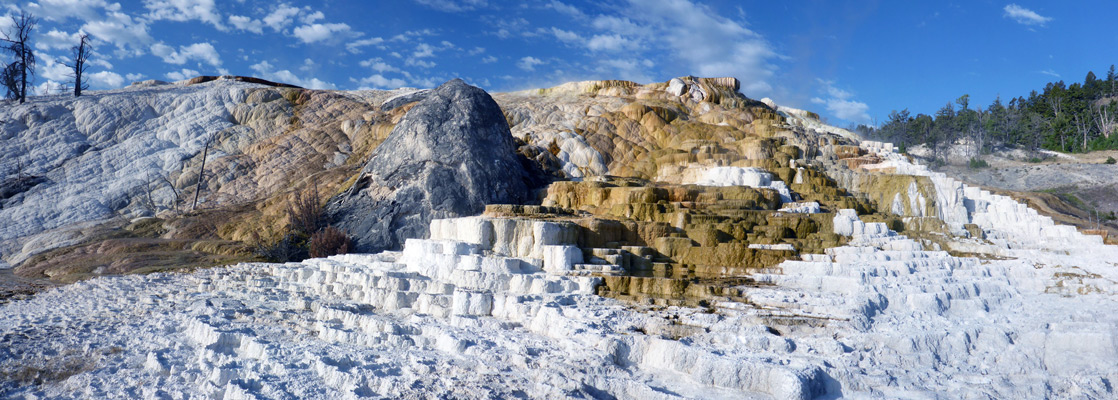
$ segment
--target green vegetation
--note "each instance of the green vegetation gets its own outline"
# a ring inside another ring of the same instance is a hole
[[[989,165],[985,160],[978,158],[972,158],[969,162],[969,167],[972,169],[976,169],[985,168],[989,167]]]
[[[1105,164],[1114,164],[1118,163],[1118,159],[1117,161],[1114,157],[1108,157],[1105,162]]]
[[[1093,72],[1088,72],[1083,82],[1067,85],[1062,81],[1047,84],[1042,92],[1033,91],[1026,97],[1011,98],[1007,104],[999,97],[985,109],[970,105],[970,96],[965,94],[941,108],[934,115],[918,114],[913,117],[907,109],[890,112],[888,121],[878,128],[862,125],[854,128],[863,136],[895,143],[902,147],[925,143],[932,152],[932,158],[939,158],[944,148],[963,139],[980,154],[985,154],[997,146],[1016,146],[1032,151],[1044,149],[1066,152],[1083,152],[1095,150],[1118,149],[1118,97],[1118,74],[1112,64],[1105,79],[1098,79]]]

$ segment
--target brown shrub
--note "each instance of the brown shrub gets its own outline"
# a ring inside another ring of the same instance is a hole
[[[349,236],[342,231],[332,226],[329,226],[316,232],[311,236],[310,245],[310,256],[316,258],[329,256],[339,254],[346,254],[353,248],[352,241]]]

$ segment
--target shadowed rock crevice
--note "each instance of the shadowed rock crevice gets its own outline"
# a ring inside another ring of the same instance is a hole
[[[369,252],[400,248],[406,238],[426,237],[431,219],[480,214],[490,203],[522,203],[530,198],[530,189],[541,180],[537,171],[527,171],[516,152],[516,145],[500,107],[484,90],[455,79],[416,98],[421,98],[370,157],[353,187],[330,201],[327,207],[328,216],[334,223],[354,236],[357,251]]]

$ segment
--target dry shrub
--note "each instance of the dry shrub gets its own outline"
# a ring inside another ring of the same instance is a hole
[[[309,190],[295,193],[286,210],[288,221],[287,231],[280,239],[273,243],[265,243],[254,233],[254,253],[273,262],[301,261],[309,257],[315,258],[347,253],[353,249],[352,239],[342,231],[331,226],[325,226],[325,217],[323,205],[320,201],[318,188],[316,184]]]
[[[318,231],[311,236],[310,245],[310,256],[316,258],[348,253],[353,247],[352,240],[342,231],[332,226],[328,226]]]
[[[288,205],[286,212],[290,225],[290,230],[294,233],[306,235],[310,235],[322,228],[323,220],[323,209],[319,199],[319,191],[316,183],[309,192],[296,192],[293,199]]]
[[[294,233],[287,233],[274,243],[260,243],[254,246],[253,253],[271,262],[298,262],[308,258],[307,243],[307,236]]]
[[[309,257],[310,236],[321,229],[324,219],[323,207],[320,202],[317,184],[307,191],[296,191],[291,201],[288,202],[285,212],[288,222],[285,233],[276,241],[270,243],[263,241],[257,233],[253,231],[253,253],[272,262],[299,262]]]

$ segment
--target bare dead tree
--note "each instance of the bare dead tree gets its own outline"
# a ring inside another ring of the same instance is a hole
[[[1114,128],[1116,121],[1116,115],[1110,111],[1112,111],[1110,106],[1106,105],[1099,105],[1095,110],[1096,114],[1094,119],[1100,132],[1104,137],[1109,139],[1110,134]]]
[[[155,202],[153,194],[154,191],[157,190],[158,186],[157,178],[155,176],[149,175],[148,179],[145,180],[144,187],[146,194],[147,207],[151,212],[154,216],[158,211],[158,207]]]
[[[1086,151],[1088,139],[1088,134],[1090,130],[1091,125],[1091,121],[1080,118],[1080,114],[1076,113],[1073,120],[1075,127],[1080,134],[1082,138],[1082,143],[1081,150]],[[1092,114],[1086,114],[1089,116]]]
[[[1061,112],[1063,108],[1063,98],[1053,93],[1053,95],[1049,96],[1049,104],[1053,111],[1056,118],[1059,118]]]
[[[205,140],[204,149],[201,161],[201,165],[195,189],[195,194],[192,205],[191,210],[195,210],[203,181],[205,170],[205,165],[208,154],[208,150],[216,137],[215,133]]]
[[[34,74],[36,59],[31,48],[30,37],[38,21],[34,16],[24,11],[20,11],[19,15],[12,15],[12,23],[9,29],[1,33],[5,44],[2,50],[6,50],[15,60],[4,69],[0,82],[4,84],[10,98],[18,98],[21,104],[26,101],[28,82]]]
[[[171,209],[176,212],[180,211],[179,210],[178,205],[180,201],[179,193],[174,184],[170,181],[166,175],[161,174],[160,177],[165,184],[171,189],[174,197],[171,203]]]
[[[74,80],[73,92],[75,97],[80,97],[82,91],[88,89],[88,83],[83,81],[84,74],[87,67],[86,63],[93,50],[90,43],[89,34],[83,33],[79,37],[80,41],[78,45],[72,47],[73,59],[72,64],[66,65],[71,69]]]

